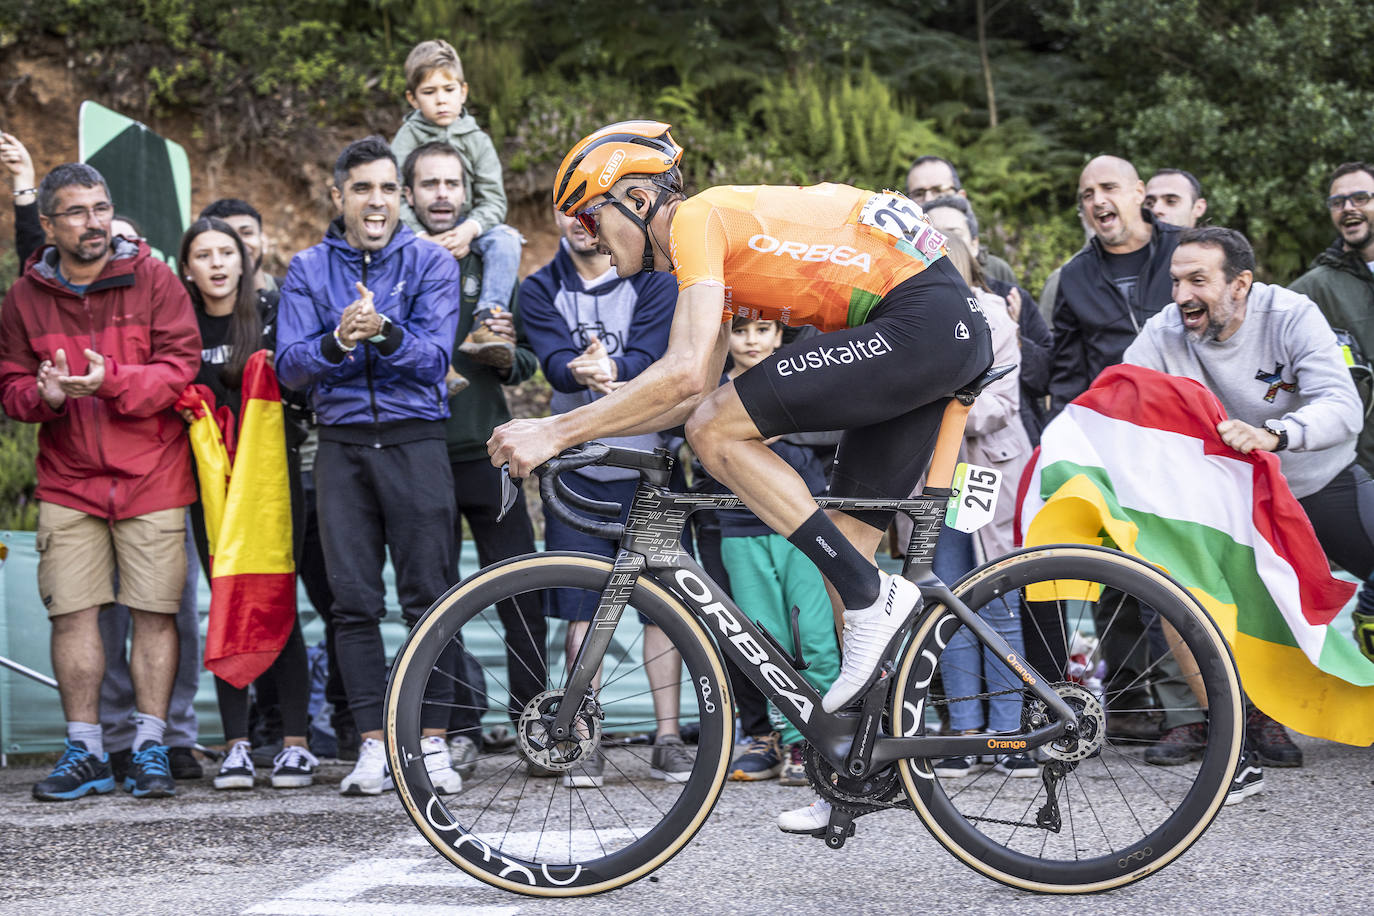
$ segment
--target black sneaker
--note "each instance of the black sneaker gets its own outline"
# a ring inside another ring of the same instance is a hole
[[[1165,766],[1180,765],[1202,757],[1206,747],[1207,722],[1191,723],[1171,728],[1164,732],[1158,743],[1146,748],[1144,758],[1146,763]]]
[[[35,799],[47,801],[74,800],[91,793],[105,794],[113,791],[115,783],[110,766],[109,755],[99,759],[89,752],[83,742],[67,739],[65,745],[64,752],[49,775],[34,785],[32,792]]]
[[[1256,753],[1247,747],[1241,756],[1226,799],[1224,804],[1228,806],[1241,802],[1246,798],[1263,791],[1263,772]]]
[[[944,778],[961,778],[969,775],[976,769],[981,768],[980,758],[974,754],[964,756],[952,756],[940,759],[934,765],[934,775]]]
[[[274,768],[270,776],[271,785],[275,788],[303,788],[311,785],[318,765],[318,759],[306,748],[292,745],[284,747],[274,760]]]
[[[169,748],[168,756],[171,774],[175,780],[197,780],[202,778],[204,774],[201,764],[190,747],[177,746]]]
[[[1039,765],[1035,761],[1030,754],[1024,752],[1015,754],[997,756],[994,770],[1003,775],[1016,778],[1036,777],[1040,775]]]
[[[175,783],[171,775],[167,747],[148,740],[133,754],[130,769],[124,780],[124,788],[138,798],[163,798],[176,796]]]
[[[131,747],[121,750],[109,751],[108,754],[114,780],[116,784],[122,784],[128,772],[133,753]]]
[[[251,745],[246,741],[239,741],[228,749],[213,782],[214,788],[218,790],[245,789],[252,789],[255,781],[255,767],[251,753]]]
[[[1257,708],[1252,708],[1247,716],[1246,727],[1247,737],[1253,744],[1259,763],[1267,766],[1282,767],[1301,767],[1303,763],[1303,752],[1292,740],[1282,725]]]

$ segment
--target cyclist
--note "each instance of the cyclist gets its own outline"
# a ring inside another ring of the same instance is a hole
[[[679,166],[683,152],[660,121],[625,121],[603,127],[578,142],[561,162],[554,183],[556,209],[583,222],[622,278],[644,270],[673,271],[679,292],[667,350],[661,359],[610,395],[556,417],[513,420],[496,429],[487,446],[495,466],[508,462],[513,476],[522,477],[562,450],[592,439],[662,430],[685,422],[688,440],[710,474],[728,487],[770,527],[789,538],[823,572],[844,615],[843,657],[840,674],[822,701],[827,713],[841,709],[873,682],[886,645],[922,604],[916,585],[880,571],[872,559],[890,520],[891,511],[828,512],[818,509],[802,478],[763,441],[794,432],[845,429],[832,475],[832,496],[887,498],[910,493],[928,463],[946,402],[955,390],[977,379],[992,364],[991,334],[970,290],[945,256],[944,239],[914,203],[896,192],[875,193],[843,185],[716,187],[687,198]],[[719,388],[734,316],[812,325],[825,332],[781,350]]]

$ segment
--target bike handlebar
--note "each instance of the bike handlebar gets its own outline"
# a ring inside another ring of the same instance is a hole
[[[565,451],[533,471],[540,480],[540,492],[546,512],[575,530],[606,540],[619,541],[624,533],[624,525],[618,522],[600,521],[586,518],[571,510],[569,505],[584,512],[611,518],[618,517],[623,507],[620,503],[592,499],[573,492],[559,478],[563,472],[594,465],[640,470],[644,474],[666,474],[671,466],[671,456],[664,450],[645,451],[608,446],[604,443],[595,441]]]

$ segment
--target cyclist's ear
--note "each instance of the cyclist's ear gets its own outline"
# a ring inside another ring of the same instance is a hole
[[[644,202],[642,199],[634,197],[632,195],[628,195],[634,206],[637,211],[643,208]]]

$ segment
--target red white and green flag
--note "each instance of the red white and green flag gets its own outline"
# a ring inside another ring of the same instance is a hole
[[[1359,746],[1374,744],[1374,663],[1364,657],[1349,636],[1331,626],[1356,587],[1334,578],[1306,514],[1285,483],[1276,454],[1257,451],[1245,456],[1224,444],[1215,427],[1227,417],[1217,399],[1197,382],[1125,364],[1107,369],[1047,427],[1018,492],[1017,527],[1026,546],[1056,543],[1105,544],[1141,558],[1165,570],[1193,594],[1218,623],[1230,642],[1246,692],[1261,710],[1299,732]]]

